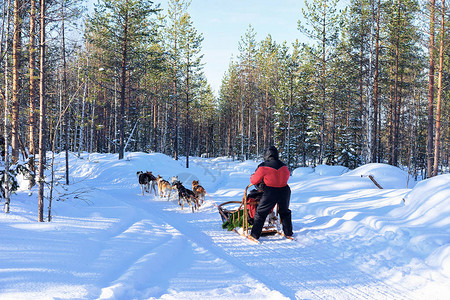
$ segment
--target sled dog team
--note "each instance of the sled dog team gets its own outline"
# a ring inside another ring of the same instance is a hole
[[[156,178],[150,171],[142,172],[144,171],[138,171],[137,174],[142,193],[144,196],[144,192],[151,193],[152,189],[157,196],[156,187],[157,185],[159,197],[163,198],[167,197],[169,201],[171,196],[172,191],[178,194],[178,203],[181,207],[182,210],[186,203],[192,208],[192,212],[200,207],[200,205],[204,203],[206,192],[204,188],[200,185],[198,180],[194,180],[192,183],[192,191],[183,186],[181,182],[179,181],[177,176],[173,176],[170,183],[162,178],[159,174]]]

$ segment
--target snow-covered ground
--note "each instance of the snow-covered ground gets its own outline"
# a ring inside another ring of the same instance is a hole
[[[294,171],[289,182],[292,189],[291,207],[296,241],[290,241],[279,236],[261,237],[261,244],[255,244],[236,234],[222,229],[217,205],[228,200],[240,200],[258,161],[234,162],[227,158],[191,159],[191,168],[185,169],[183,161],[176,161],[162,154],[129,153],[120,162],[116,154],[83,154],[81,159],[70,156],[70,186],[59,184],[54,195],[52,223],[37,223],[37,191],[35,186],[31,194],[24,188],[12,197],[10,214],[0,214],[0,299],[323,299],[449,299],[450,292],[450,174],[443,175],[414,184],[401,169],[381,164],[370,164],[351,171],[341,167],[300,168]],[[190,186],[193,179],[199,179],[209,195],[205,204],[194,214],[188,209],[181,210],[176,200],[161,199],[153,195],[142,195],[135,173],[148,170],[167,179],[176,175]],[[63,156],[57,156],[59,173],[62,174]],[[378,189],[368,176],[372,176],[384,189]]]

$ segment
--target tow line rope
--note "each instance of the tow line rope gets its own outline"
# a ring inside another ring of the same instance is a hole
[[[211,200],[214,206],[217,207],[218,207],[218,206],[214,200],[213,199],[208,192],[207,193],[205,189],[205,192]]]

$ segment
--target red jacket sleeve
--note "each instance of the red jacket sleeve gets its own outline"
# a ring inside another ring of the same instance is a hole
[[[250,181],[253,185],[258,184],[262,181],[264,177],[264,173],[263,168],[258,167],[254,174],[251,175],[250,180]]]

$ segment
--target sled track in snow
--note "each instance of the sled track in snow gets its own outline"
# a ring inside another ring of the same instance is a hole
[[[338,255],[331,246],[324,244],[309,246],[301,245],[301,235],[298,241],[289,241],[281,237],[277,238],[262,238],[262,244],[253,245],[237,235],[237,241],[233,237],[231,243],[226,241],[222,238],[217,238],[214,242],[228,254],[241,262],[241,269],[246,270],[253,269],[257,271],[256,279],[262,279],[260,275],[266,276],[270,273],[269,282],[261,280],[270,287],[276,289],[270,282],[277,281],[284,289],[279,291],[290,298],[337,299],[373,299],[377,298],[392,299],[409,299],[409,291],[401,287],[394,287],[360,270],[356,267],[342,260],[337,259]],[[268,260],[267,253],[272,253]],[[227,236],[227,231],[222,233]]]
[[[276,257],[280,257],[291,262],[287,278],[294,278],[301,282],[306,282],[305,286],[306,290],[317,292],[317,286],[321,287],[320,294],[316,295],[320,298],[356,298],[360,299],[365,298],[392,298],[399,299],[408,295],[410,292],[402,288],[394,287],[362,271],[355,266],[350,264],[345,259],[339,259],[340,254],[336,253],[335,249],[326,243],[316,244],[313,246],[303,246],[300,248],[293,246],[286,247],[284,242],[281,247],[275,249],[270,245],[267,250],[277,254]],[[300,298],[309,297],[308,293],[304,294],[300,291]],[[293,284],[289,280],[287,284]]]
[[[279,236],[271,237],[261,237],[261,244],[255,244],[236,234],[221,229],[219,220],[210,220],[210,214],[205,219],[205,213],[197,212],[193,214],[179,213],[174,218],[174,212],[165,210],[158,210],[159,217],[177,230],[192,242],[209,250],[222,259],[248,274],[271,289],[275,290],[292,299],[372,299],[376,298],[393,299],[408,299],[413,298],[409,291],[401,286],[393,286],[359,269],[345,260],[339,258],[341,254],[325,241],[310,245],[302,244],[302,236],[298,235],[296,241],[291,241]],[[266,253],[271,253],[270,257]]]

